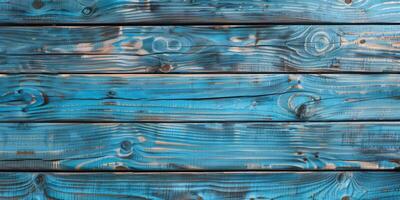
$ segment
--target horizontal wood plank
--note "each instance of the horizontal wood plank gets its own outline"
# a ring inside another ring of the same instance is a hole
[[[400,26],[379,26],[375,25],[365,26],[293,26],[286,26],[153,26],[135,27],[131,26],[91,27],[80,26],[76,27],[1,27],[0,32],[0,72],[5,73],[86,73],[148,73],[161,72],[165,73],[232,72],[236,73],[245,72],[400,72]]]
[[[379,122],[372,123],[177,123],[107,123],[84,124],[78,123],[38,123],[0,124],[0,170],[154,170],[158,171],[181,170],[287,170],[296,169],[317,170],[394,169],[400,167],[400,123],[396,122],[388,123]]]
[[[107,173],[81,173],[77,174],[51,173],[38,174],[34,173],[0,173],[0,178],[2,182],[0,186],[0,198],[5,199],[61,199],[70,200],[77,199],[82,200],[145,199],[157,200],[162,199],[178,199],[215,200],[219,199],[230,200],[286,199],[290,200],[299,199],[332,200],[360,200],[375,199],[390,200],[399,198],[400,174],[393,172],[324,172],[315,173],[303,172],[245,173],[236,172],[236,173],[120,173],[113,174]]]
[[[24,121],[31,122],[63,121],[110,122],[138,122],[149,121],[153,122],[212,121],[321,121],[362,120],[399,120],[400,74],[367,75],[345,74],[340,75],[330,74],[319,75],[313,74],[276,74],[266,75],[262,74],[228,75],[224,74],[212,75],[132,75],[126,74],[104,75],[83,74],[75,75],[50,75],[33,74],[29,75],[0,75],[0,122]]]
[[[14,23],[25,24],[48,23],[131,23],[208,23],[295,23],[303,22],[312,23],[318,22],[339,23],[400,23],[399,9],[400,5],[398,1],[388,0],[287,0],[222,0],[218,1],[200,0],[195,1],[179,0],[59,0],[55,1],[45,0],[1,0],[0,5],[0,23]]]

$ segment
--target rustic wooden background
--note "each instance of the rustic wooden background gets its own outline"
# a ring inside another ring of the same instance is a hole
[[[0,0],[0,199],[53,200],[165,199],[178,200],[281,200],[314,199],[329,200],[382,199],[400,199],[400,110],[400,0],[12,0]]]

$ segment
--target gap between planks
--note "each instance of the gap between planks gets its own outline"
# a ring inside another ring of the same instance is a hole
[[[292,74],[307,75],[307,74],[314,75],[327,75],[331,74],[354,75],[381,75],[400,74],[400,70],[399,72],[365,72],[343,71],[332,71],[330,72],[189,72],[191,73],[183,72],[171,72],[165,73],[161,72],[157,73],[135,72],[130,73],[110,72],[106,73],[102,72],[97,73],[95,72],[43,72],[39,73],[37,72],[33,73],[25,72],[8,72],[10,73],[4,72],[0,73],[0,76],[5,75],[63,75],[136,75],[134,74],[141,75],[178,75],[182,75],[182,76],[186,75],[190,76],[191,75],[242,75],[240,74],[247,75],[267,75],[288,74],[288,75]]]
[[[332,120],[327,121],[321,120],[311,120],[295,121],[291,120],[285,121],[284,120],[278,121],[247,120],[242,120],[216,121],[210,120],[212,121],[152,121],[87,121],[89,120],[81,121],[77,120],[75,121],[71,120],[47,121],[20,121],[16,120],[6,121],[0,121],[0,124],[9,124],[13,123],[30,124],[38,124],[42,123],[53,124],[116,124],[120,123],[135,124],[177,124],[204,124],[208,123],[215,124],[243,123],[243,124],[260,123],[270,124],[289,123],[293,124],[316,123],[332,124],[341,123],[345,123],[358,124],[362,123],[375,124],[380,124],[398,122],[400,123],[400,120],[389,120]]]
[[[20,23],[0,23],[0,27],[6,26],[19,27],[52,27],[71,26],[69,27],[86,26],[90,27],[93,26],[131,26],[135,27],[144,26],[219,26],[223,25],[232,26],[257,26],[280,25],[325,25],[329,26],[342,25],[363,26],[368,25],[383,25],[381,26],[392,25],[396,26],[400,25],[400,22],[395,23],[385,22],[376,23],[378,22],[370,23],[346,23],[312,22],[297,23],[287,22],[280,22],[276,23],[272,22],[257,22],[235,23],[216,22],[212,23],[187,23],[183,22],[165,23],[167,22],[161,23],[156,23],[158,22],[152,23],[147,22],[145,23],[137,22],[135,23],[36,23],[32,24]]]
[[[400,172],[400,169],[334,169],[336,170],[330,169],[273,169],[253,170],[249,169],[245,170],[194,170],[140,170],[95,170],[97,169],[91,170],[34,170],[30,169],[24,170],[4,170],[0,169],[0,173],[32,173],[58,173],[75,174],[79,173],[83,174],[94,173],[92,174],[99,173],[106,173],[110,174],[115,173],[120,173],[143,174],[152,174],[157,173],[170,174],[189,174],[193,173],[202,174],[200,173],[209,174],[217,174],[221,173],[225,174],[246,173],[270,173],[303,172],[316,172],[320,173],[327,172],[325,173],[334,172]]]

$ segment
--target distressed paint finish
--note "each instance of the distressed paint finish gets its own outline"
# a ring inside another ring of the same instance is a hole
[[[111,121],[153,121],[161,122],[194,121],[314,121],[349,120],[400,120],[399,108],[400,84],[400,75],[396,74],[366,75],[342,74],[326,74],[322,75],[310,74],[258,74],[232,75],[220,74],[208,75],[204,74],[196,75],[139,75],[125,74],[103,75],[84,74],[74,75],[32,75],[0,75],[0,122],[18,121],[90,121],[100,122]]]
[[[400,166],[400,123],[394,122],[388,123],[380,122],[378,123],[158,123],[96,123],[92,124],[70,123],[56,123],[52,124],[36,123],[1,124],[0,129],[0,170],[7,170],[117,170],[155,170],[159,171],[178,170],[278,170],[297,169],[318,170],[393,169]]]
[[[400,174],[393,172],[303,172],[268,172],[239,172],[231,173],[224,173],[95,173],[81,173],[77,174],[55,173],[38,174],[34,173],[1,173],[0,178],[3,184],[0,185],[0,199],[39,199],[88,200],[141,199],[159,200],[164,199],[184,200],[188,199],[199,200],[256,200],[260,199],[289,200],[307,199],[322,200],[372,200],[376,199],[385,200],[399,199]]]
[[[387,199],[400,199],[400,174],[395,172],[400,166],[400,11],[400,1],[396,0],[38,0],[0,0],[0,172],[0,199],[49,200],[57,199],[68,200],[152,199],[203,200],[320,199],[324,200]]]
[[[305,22],[312,23],[316,22],[335,23],[396,23],[400,22],[400,15],[399,10],[400,2],[396,0],[287,0],[204,0],[189,1],[185,0],[59,0],[55,1],[47,0],[0,0],[0,23],[7,23],[31,24],[40,23],[98,23],[162,23],[166,24],[187,23],[267,23],[284,23],[289,22],[294,23]]]
[[[161,72],[165,73],[230,72],[238,73],[243,72],[400,72],[400,26],[381,26],[377,25],[361,26],[316,26],[296,25],[282,26],[145,26],[136,27],[132,26],[90,27],[86,26],[70,27],[1,27],[0,32],[0,72],[7,73],[40,73],[44,72],[49,73],[156,73]]]

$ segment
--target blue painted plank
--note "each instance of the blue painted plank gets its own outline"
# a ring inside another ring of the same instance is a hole
[[[163,199],[226,200],[259,200],[263,199],[286,200],[308,199],[321,200],[371,200],[375,199],[386,200],[394,200],[399,198],[400,174],[393,172],[319,172],[315,173],[305,172],[257,172],[226,172],[224,173],[96,173],[67,174],[63,173],[0,173],[0,198],[5,199],[40,199],[87,200],[142,199],[159,200]]]
[[[92,124],[72,123],[21,123],[15,124],[3,123],[0,127],[0,170],[105,170],[154,170],[159,171],[182,170],[287,170],[291,169],[322,170],[350,170],[361,169],[365,170],[394,169],[400,167],[400,123],[371,122],[369,123],[159,123],[96,123]]]
[[[205,74],[191,75],[147,75],[123,74],[105,75],[83,74],[71,75],[67,74],[57,75],[52,75],[30,74],[32,75],[0,75],[0,121],[4,122],[17,121],[37,122],[42,121],[104,121],[132,122],[147,121],[168,122],[187,121],[318,121],[357,120],[399,120],[400,74],[369,74],[365,75],[347,74],[325,74],[321,75],[311,74],[251,74],[239,75],[227,74],[209,75]]]
[[[9,23],[31,24],[40,23],[157,23],[268,23],[305,22],[309,23],[322,22],[349,23],[373,23],[396,23],[400,22],[399,2],[391,0],[276,0],[198,0],[194,1],[180,0],[59,0],[55,1],[47,0],[0,0],[0,23]]]
[[[161,72],[166,73],[233,72],[237,73],[244,72],[400,72],[400,26],[296,26],[290,26],[198,26],[194,27],[178,26],[148,26],[142,27],[126,26],[89,27],[85,26],[71,27],[1,27],[0,32],[0,72],[7,73],[40,73],[44,72],[61,73],[154,73]]]

